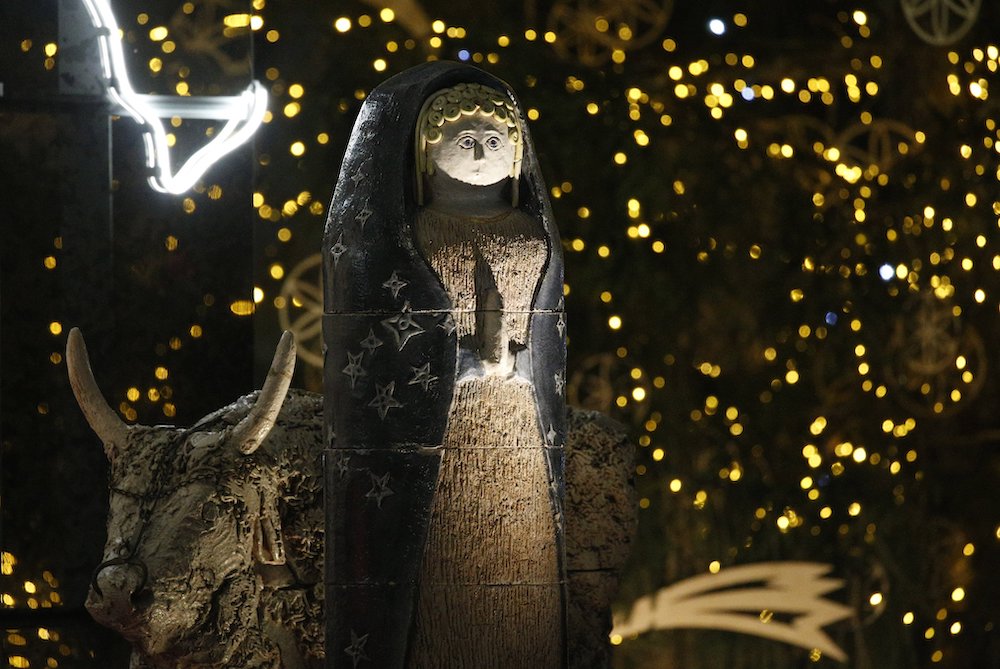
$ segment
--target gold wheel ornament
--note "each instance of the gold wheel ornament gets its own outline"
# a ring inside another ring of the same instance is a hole
[[[867,124],[858,123],[844,130],[836,140],[843,157],[863,168],[869,165],[875,165],[883,172],[888,171],[899,161],[900,157],[917,152],[922,148],[922,144],[916,140],[916,132],[905,123],[892,119],[877,119]]]
[[[987,369],[985,344],[978,332],[955,315],[950,301],[936,297],[933,292],[926,291],[896,317],[892,336],[888,345],[890,365],[887,376],[895,387],[898,401],[912,411],[931,416],[950,415],[978,395],[984,385]]]
[[[824,150],[835,147],[839,150],[834,129],[824,122],[811,116],[795,114],[776,119],[764,120],[757,125],[764,134],[767,142],[774,142],[791,145],[799,155],[808,155],[816,152],[818,145]],[[799,167],[791,175],[801,187],[823,197],[822,204],[815,204],[818,210],[823,211],[837,201],[837,195],[842,183],[834,177],[833,170],[826,167],[832,164],[822,159],[821,161],[802,161]]]
[[[660,36],[672,13],[674,0],[564,0],[555,5],[549,13],[547,28],[558,36],[553,46],[562,57],[576,60],[586,66],[597,67],[607,62],[615,50],[626,52],[647,46]]]
[[[307,257],[296,265],[283,282],[280,295],[285,300],[283,305],[278,311],[278,319],[282,329],[292,331],[295,336],[298,358],[313,367],[322,368],[323,364],[322,347],[322,325],[323,303],[321,254],[317,253]]]
[[[250,24],[238,28],[227,25],[225,21],[226,17],[243,15],[247,10],[247,3],[237,0],[203,0],[193,10],[187,4],[180,6],[169,21],[170,34],[186,55],[198,55],[211,59],[226,77],[246,77],[248,70],[246,54],[242,51],[233,54],[233,45],[250,34],[251,30]]]
[[[902,9],[905,17],[912,30],[926,43],[936,46],[943,46],[952,44],[962,38],[971,28],[978,18],[982,0],[901,0]]]
[[[868,563],[865,573],[856,575],[850,579],[849,586],[850,597],[853,601],[853,611],[862,612],[860,622],[865,626],[871,625],[884,614],[887,608],[887,600],[891,596],[892,582],[887,569],[883,563],[873,556]],[[878,593],[881,597],[875,600],[871,593]]]

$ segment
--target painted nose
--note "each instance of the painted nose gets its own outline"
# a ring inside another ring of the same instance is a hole
[[[132,564],[121,564],[104,567],[96,574],[85,604],[92,617],[101,624],[116,629],[127,627],[134,623],[139,609],[144,608],[145,604],[140,592],[144,585],[145,580],[142,567]]]
[[[480,160],[484,157],[484,153],[483,146],[480,142],[476,141],[474,147],[474,160]]]

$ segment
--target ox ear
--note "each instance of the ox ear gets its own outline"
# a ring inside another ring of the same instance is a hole
[[[281,523],[276,495],[265,492],[258,497],[259,504],[256,521],[254,527],[253,556],[259,563],[271,565],[282,565],[286,563],[285,553],[283,544]]]
[[[288,390],[295,364],[296,349],[293,334],[285,330],[276,349],[271,366],[257,400],[248,415],[235,426],[233,433],[234,440],[242,452],[248,455],[253,453],[265,439],[274,425]]]

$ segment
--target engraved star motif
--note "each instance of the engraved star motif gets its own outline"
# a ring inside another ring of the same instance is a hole
[[[343,244],[343,232],[341,232],[336,243],[331,247],[330,252],[334,260],[334,266],[337,267],[340,258],[347,250],[347,246]]]
[[[382,340],[378,339],[374,334],[372,328],[370,328],[368,336],[359,344],[371,354],[373,354],[375,350],[383,344]]]
[[[390,408],[399,408],[404,405],[398,401],[393,397],[395,381],[391,381],[385,386],[376,383],[376,396],[367,405],[375,407],[379,414],[381,419],[384,420]]]
[[[351,638],[351,643],[343,651],[351,657],[354,668],[358,666],[359,662],[364,661],[371,661],[365,652],[365,646],[369,637],[368,633],[359,637],[353,629],[350,630]]]
[[[438,377],[430,374],[430,364],[429,362],[419,367],[411,366],[411,370],[413,373],[413,378],[409,380],[408,385],[421,385],[424,391],[427,391],[431,385],[435,383]]]
[[[451,313],[447,313],[441,323],[438,324],[438,327],[442,328],[448,336],[454,333],[457,328],[457,324],[454,319]]]
[[[383,476],[378,476],[373,473],[369,472],[371,478],[372,488],[365,495],[366,498],[375,500],[377,508],[381,509],[381,503],[385,497],[395,494],[388,486],[390,477],[390,473],[386,472]]]
[[[354,389],[358,378],[362,376],[366,376],[367,372],[363,369],[362,364],[364,353],[353,354],[348,351],[347,354],[349,362],[347,366],[341,371],[350,378],[351,384],[351,388]]]
[[[563,374],[559,372],[554,375],[555,387],[557,394],[561,395],[565,388],[565,382]]]
[[[562,497],[560,493],[560,488],[557,481],[550,479],[549,483],[549,487],[551,498],[557,503],[556,507],[560,506],[558,503]],[[557,513],[561,510],[557,508]]]
[[[565,320],[564,315],[560,313],[559,317],[556,324],[556,327],[559,333],[560,337],[564,336],[566,328]]]
[[[373,213],[372,209],[368,205],[367,200],[361,211],[356,215],[355,220],[359,222],[361,227],[362,232],[367,221]]]
[[[556,438],[558,437],[558,433],[551,424],[545,436],[547,445],[551,446],[555,445]]]
[[[394,271],[388,280],[383,283],[382,286],[391,292],[394,299],[397,299],[400,291],[404,287],[409,284],[398,277],[398,273]]]
[[[366,178],[368,169],[372,159],[369,157],[364,160],[359,166],[357,170],[350,178],[356,186],[363,180]]]
[[[405,302],[401,313],[381,321],[382,325],[392,334],[395,340],[398,350],[402,349],[410,338],[424,332],[424,329],[414,320],[409,302]]]
[[[551,498],[553,502],[554,510],[554,519],[557,527],[562,527],[563,523],[563,506],[562,502],[563,496],[561,494],[560,488],[556,481],[552,480],[549,485]]]
[[[336,464],[338,474],[342,478],[348,474],[350,469],[350,455],[338,452]]]

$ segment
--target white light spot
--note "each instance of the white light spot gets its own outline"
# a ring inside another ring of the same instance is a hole
[[[127,114],[143,125],[147,164],[154,172],[149,178],[150,187],[160,192],[180,194],[190,189],[215,162],[250,139],[262,122],[267,111],[268,94],[264,86],[255,80],[241,95],[208,97],[143,95],[137,93],[130,82],[121,31],[108,0],[84,0],[84,5],[97,32],[102,58],[102,71],[110,100],[118,109],[114,112]],[[202,118],[226,121],[208,143],[196,150],[176,171],[172,170],[168,134],[161,119],[172,117]]]

